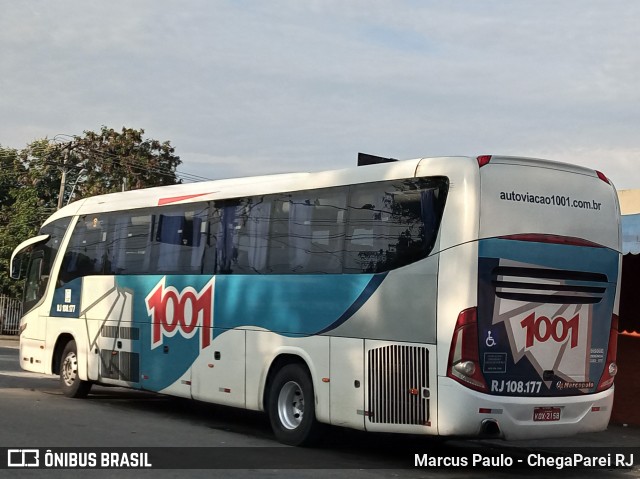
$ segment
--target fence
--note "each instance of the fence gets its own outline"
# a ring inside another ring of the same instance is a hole
[[[5,296],[0,296],[0,334],[17,335],[19,332],[20,319],[22,314],[22,306],[21,301]]]

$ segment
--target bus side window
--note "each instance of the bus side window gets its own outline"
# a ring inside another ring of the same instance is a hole
[[[345,234],[347,190],[346,186],[317,192],[317,196],[313,199],[313,205],[310,236],[310,261],[308,267],[308,273],[340,274],[343,270],[343,254]]]
[[[267,197],[252,197],[247,207],[247,213],[245,227],[241,232],[240,241],[240,245],[241,249],[246,251],[246,264],[244,265],[250,272],[260,274],[266,272],[267,265],[269,238],[269,230],[271,218],[272,202]]]
[[[282,196],[275,201],[276,218],[272,227],[270,243],[270,270],[277,273],[312,274],[338,274],[342,272],[342,263],[346,210],[347,187],[314,190]]]
[[[286,274],[291,273],[289,266],[289,215],[292,195],[288,193],[278,195],[274,195],[272,201],[271,228],[269,236],[268,272],[272,274]]]
[[[236,200],[222,204],[221,210],[220,229],[216,245],[218,274],[261,274],[266,272],[269,240],[269,225],[271,214],[271,201],[265,197],[258,196]]]
[[[92,275],[99,275],[104,274],[104,267],[107,251],[107,238],[106,221],[96,216],[86,216],[79,219],[74,230],[68,247],[64,257],[58,280],[59,286],[81,277]]]
[[[216,250],[217,256],[216,263],[217,265],[216,274],[232,274],[234,271],[233,265],[237,260],[237,230],[241,228],[240,219],[237,218],[237,214],[243,210],[234,204],[223,203],[220,208],[220,230],[217,239]]]
[[[347,230],[346,255],[346,262],[345,267],[348,272],[361,273],[375,273],[383,270],[388,259],[389,247],[388,226],[391,220],[391,211],[393,200],[392,196],[378,183],[373,184],[352,186],[349,204],[349,221]]]
[[[205,233],[203,259],[203,264],[202,273],[212,275],[217,273],[217,248],[221,227],[222,214],[219,208],[211,206],[209,212]]]
[[[152,226],[152,216],[144,211],[140,211],[130,215],[121,213],[110,217],[110,223],[107,259],[105,266],[105,274],[123,275],[134,274],[145,274],[149,268],[150,258],[148,254],[150,233]]]
[[[198,204],[173,208],[165,210],[160,214],[155,215],[155,229],[153,235],[152,251],[153,263],[150,268],[153,273],[201,274],[203,269],[203,259],[207,242],[207,226],[208,204]]]
[[[352,186],[349,212],[350,216],[347,236],[346,267],[348,272],[358,272],[377,273],[401,267],[424,258],[429,254],[436,237],[442,213],[444,198],[439,189],[438,181],[407,179]]]

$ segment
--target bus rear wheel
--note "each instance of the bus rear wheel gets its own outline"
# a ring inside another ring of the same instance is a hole
[[[62,354],[60,368],[60,384],[64,395],[73,398],[83,398],[87,396],[91,388],[92,382],[81,380],[78,375],[78,360],[76,343],[72,340],[67,343]]]
[[[320,434],[320,426],[315,417],[315,398],[312,381],[304,367],[294,363],[285,366],[277,372],[273,380],[269,391],[268,410],[271,426],[276,437],[282,443],[294,446],[307,446],[315,443]]]

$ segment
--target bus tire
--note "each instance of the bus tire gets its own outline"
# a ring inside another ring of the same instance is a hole
[[[308,446],[316,442],[320,433],[320,425],[315,418],[315,396],[312,381],[305,367],[296,363],[286,365],[279,370],[274,377],[269,390],[268,407],[268,413],[272,429],[277,439],[284,444],[295,446]]]
[[[91,388],[92,382],[81,380],[78,375],[78,360],[76,342],[72,340],[66,344],[62,354],[60,366],[60,383],[63,394],[68,397],[75,398],[83,398],[87,396]]]

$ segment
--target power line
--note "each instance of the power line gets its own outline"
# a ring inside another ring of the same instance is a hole
[[[116,154],[103,151],[88,147],[84,145],[77,145],[76,150],[82,151],[91,153],[94,157],[96,156],[101,159],[114,162],[123,166],[127,166],[133,169],[145,171],[149,171],[158,175],[172,178],[181,177],[187,181],[191,182],[210,181],[213,180],[210,178],[188,173],[180,172],[177,168],[174,170],[163,168],[151,168],[148,163],[143,162],[130,157],[122,157]]]
[[[212,181],[212,178],[181,171],[177,169],[173,170],[164,168],[151,168],[148,163],[143,162],[130,157],[122,157],[112,153],[106,152],[81,145],[75,149],[85,153],[89,152],[91,156],[116,163],[122,166],[126,165],[133,169],[147,171],[162,176],[181,179],[187,182],[191,182]],[[0,158],[13,159],[23,162],[23,153],[8,151],[5,149],[0,149]],[[31,148],[29,156],[42,156],[51,151],[49,145],[40,145],[36,148]],[[53,166],[61,166],[61,164],[56,162],[45,162],[45,164]],[[4,172],[5,175],[10,173]]]
[[[201,176],[187,173],[179,172],[178,170],[172,171],[168,169],[158,168],[152,168],[146,163],[128,157],[126,163],[122,161],[125,159],[114,154],[93,149],[82,146],[81,149],[88,151],[104,160],[116,162],[122,166],[127,166],[135,169],[152,172],[162,176],[173,177],[182,177],[190,182],[211,181],[211,178]]]
[[[180,176],[187,180],[192,182],[207,181],[211,181],[211,178],[184,172],[181,172],[176,168],[174,172],[166,169],[154,169],[152,171],[158,174],[168,176]],[[77,147],[90,151],[95,154],[99,155],[104,159],[110,156],[112,160],[120,161],[120,165],[123,158],[111,153],[93,149],[81,144],[80,143]],[[65,134],[59,134],[54,137],[54,141],[62,143],[62,141],[56,139],[59,137],[69,138],[72,140],[76,140],[80,138]],[[148,164],[138,162],[138,166],[148,171],[149,167]],[[127,164],[131,165],[135,165],[136,161],[129,158]]]
[[[157,168],[150,168],[149,164],[136,160],[130,157],[122,157],[116,154],[94,149],[82,144],[78,144],[73,146],[75,151],[88,152],[94,157],[100,158],[104,160],[111,161],[124,166],[125,164],[133,169],[141,170],[172,178],[177,178],[189,182],[211,181],[211,178],[181,171],[177,169]],[[25,153],[29,156],[40,156],[50,152],[59,145],[69,145],[76,140],[81,140],[81,138],[63,134],[58,134],[51,140],[21,150],[6,148],[0,148],[0,157],[22,160]],[[71,141],[63,141],[62,138],[69,138]],[[61,166],[57,162],[55,166]],[[55,146],[51,145],[53,141]],[[122,161],[126,158],[126,162]]]
[[[149,172],[157,175],[175,179],[180,179],[186,182],[193,182],[210,181],[213,179],[202,176],[169,169],[156,167],[157,168],[150,167],[149,164],[130,158],[125,159],[117,155],[85,147],[81,147],[81,151],[90,153],[93,157],[131,168],[133,170]],[[11,171],[0,171],[0,176],[6,177],[13,176],[18,176],[27,172]],[[59,163],[43,160],[42,163],[46,165],[58,167],[63,166]],[[80,169],[82,165],[73,165],[67,168],[72,168],[76,167]],[[0,157],[5,152],[0,151]],[[42,149],[40,153],[45,152]],[[9,157],[8,153],[5,157]],[[21,158],[15,157],[19,160]]]

